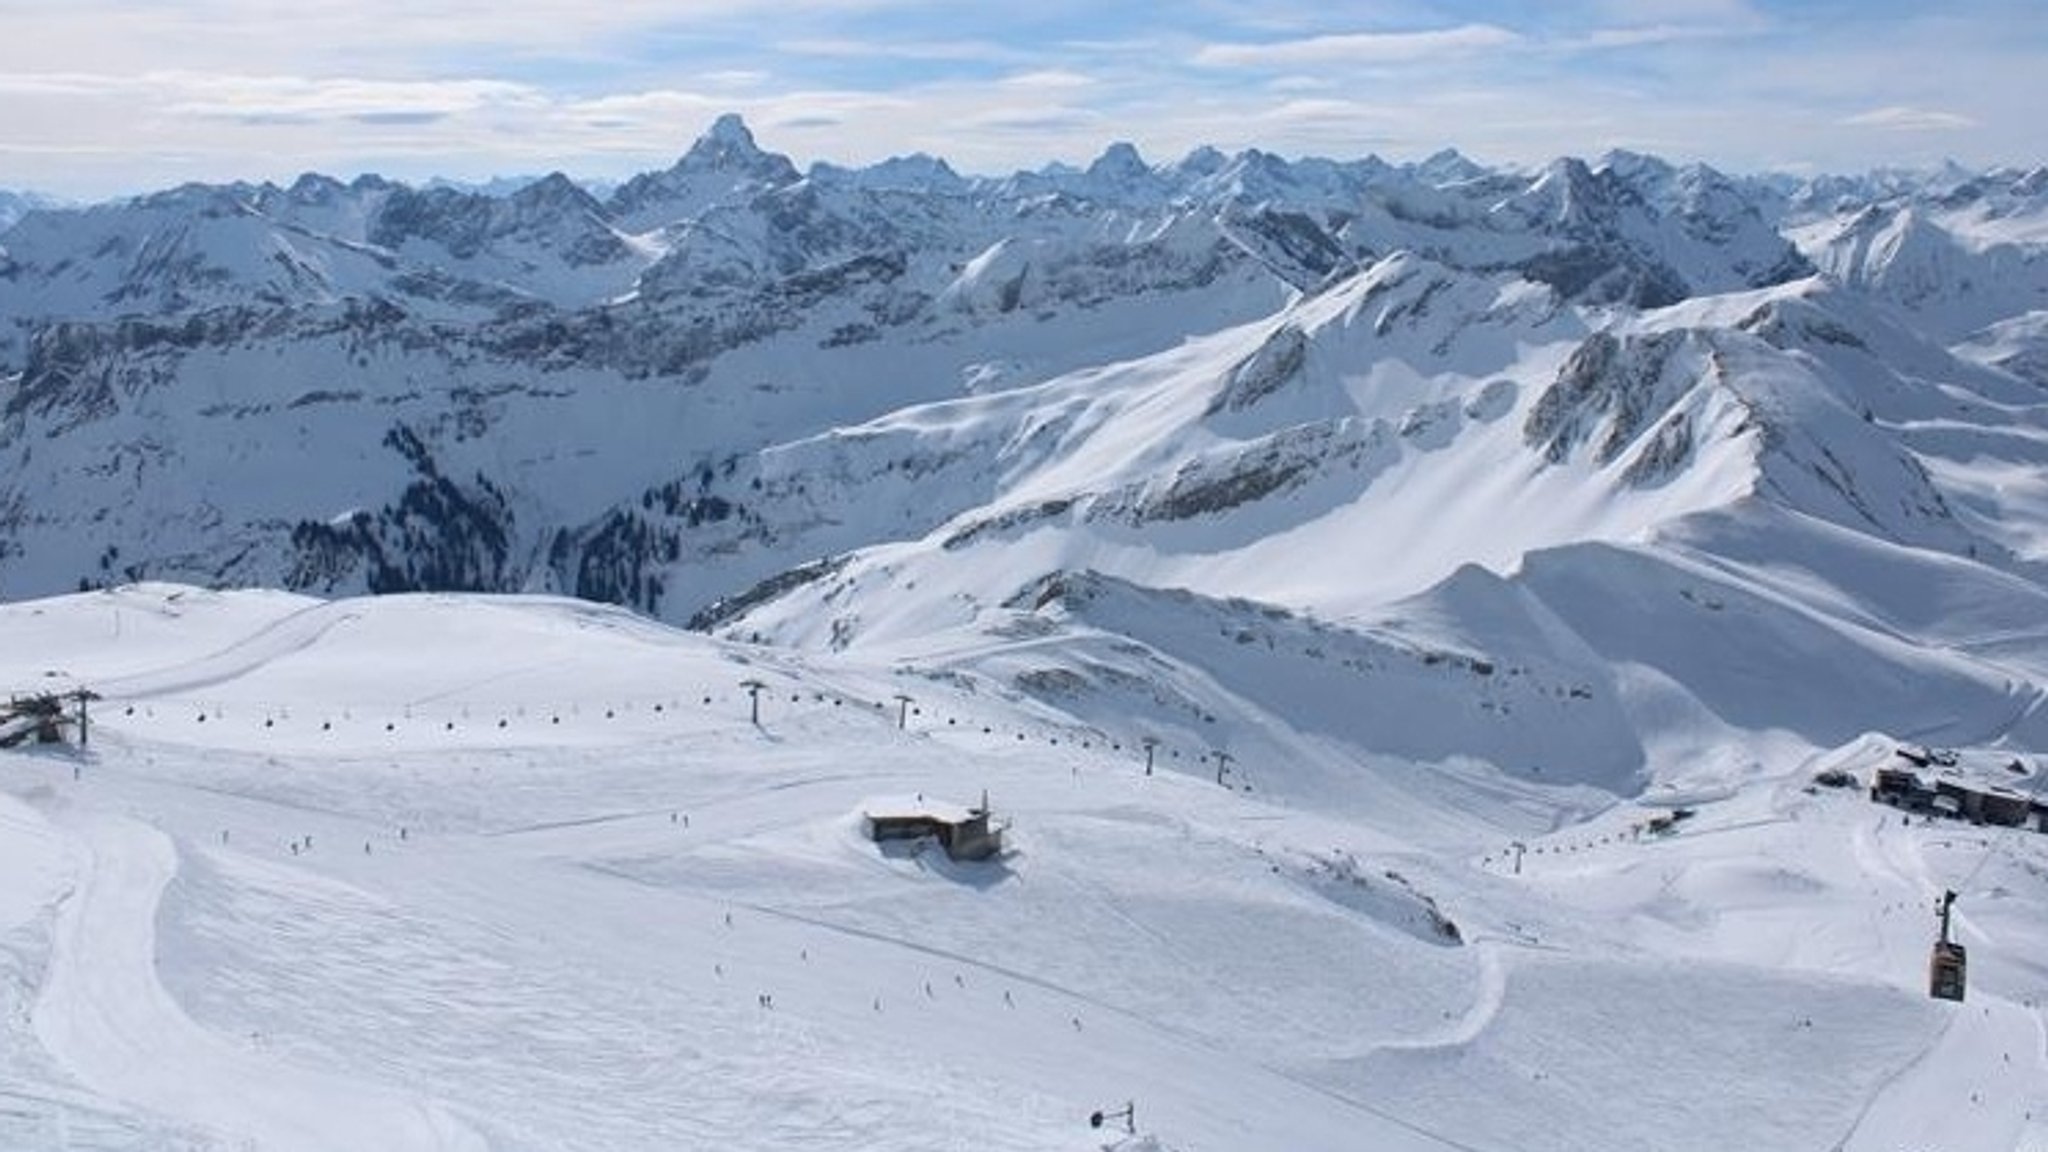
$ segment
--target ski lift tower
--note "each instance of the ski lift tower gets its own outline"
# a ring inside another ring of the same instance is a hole
[[[90,724],[88,706],[90,701],[102,699],[99,694],[81,686],[68,695],[77,705],[77,719],[80,747],[86,747],[89,743]]]
[[[748,692],[750,699],[750,722],[759,727],[760,694],[769,686],[757,679],[749,679],[742,682],[740,686]]]

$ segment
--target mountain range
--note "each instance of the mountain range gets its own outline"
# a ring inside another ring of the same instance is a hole
[[[195,185],[87,208],[32,207],[0,236],[0,594],[15,598],[149,579],[342,595],[434,590],[561,592],[722,634],[989,671],[1076,714],[1110,713],[1128,691],[1174,694],[1200,730],[1216,643],[1262,655],[1227,661],[1241,698],[1304,717],[1304,738],[1628,787],[1711,746],[1738,761],[1786,734],[1830,746],[1875,726],[1964,743],[2041,735],[2048,529],[2048,168],[1816,178],[1738,177],[1625,152],[1505,171],[1448,151],[1411,165],[1199,150],[1162,165],[1119,143],[1089,165],[970,179],[932,156],[803,171],[726,115],[675,163],[596,195],[558,172],[504,194],[312,175],[279,185]],[[1372,703],[1335,710],[1261,696],[1265,661],[1341,669]],[[1432,702],[1471,710],[1469,726],[1403,732],[1402,712]]]

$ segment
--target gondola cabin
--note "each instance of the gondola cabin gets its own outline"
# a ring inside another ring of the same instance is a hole
[[[1944,941],[1935,943],[1930,960],[1929,971],[1929,993],[1932,998],[1961,1002],[1965,999],[1967,958],[1965,947],[1958,943]]]
[[[1958,894],[1951,890],[1946,892],[1938,907],[1940,936],[1933,947],[1929,964],[1929,993],[1932,998],[1961,1002],[1965,999],[1967,980],[1967,954],[1964,946],[1950,939],[1950,912]]]

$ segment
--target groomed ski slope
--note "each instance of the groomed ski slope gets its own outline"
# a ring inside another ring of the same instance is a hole
[[[1784,755],[1720,791],[1683,797],[1698,813],[1662,838],[1632,829],[1664,808],[1449,766],[1389,761],[1274,731],[1263,744],[1324,762],[1239,765],[1254,791],[1217,787],[1203,746],[1170,740],[1147,777],[1138,743],[1164,716],[1085,728],[986,679],[715,642],[585,604],[541,598],[404,597],[342,602],[153,585],[0,607],[0,684],[98,689],[90,750],[0,751],[0,1148],[1090,1149],[1124,1139],[1086,1126],[1088,1112],[1136,1102],[1137,1146],[1170,1149],[1939,1149],[1960,1152],[2048,1149],[2048,854],[2039,835],[1913,823],[1849,790],[1805,788],[1823,766],[1868,772],[1892,747],[1878,736]],[[978,866],[863,838],[858,813],[873,803],[976,802],[984,788],[1011,828],[1008,855]],[[1932,898],[1956,885],[1973,986],[1960,1007],[1924,997]],[[746,680],[760,682],[761,724],[750,723]]]

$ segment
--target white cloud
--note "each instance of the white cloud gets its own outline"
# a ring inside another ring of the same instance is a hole
[[[547,97],[530,86],[490,80],[404,81],[165,73],[144,75],[139,81],[162,95],[176,94],[160,108],[166,115],[232,119],[264,119],[313,121],[348,119],[399,124],[496,108],[545,106]]]
[[[1409,62],[1507,47],[1521,43],[1524,39],[1513,31],[1491,24],[1469,24],[1456,27],[1423,31],[1336,34],[1258,44],[1212,44],[1199,49],[1193,58],[1197,64],[1226,67],[1292,67],[1317,64],[1346,63],[1376,64]]]
[[[1044,91],[1084,89],[1096,83],[1092,77],[1074,71],[1050,69],[1016,74],[1004,78],[1000,83],[1005,87],[1015,89],[1031,89]]]
[[[758,88],[770,82],[773,78],[769,72],[749,69],[722,69],[695,74],[697,80],[708,86],[724,89],[739,89]]]
[[[1759,30],[1761,26],[1750,24],[1656,24],[1596,29],[1580,37],[1564,42],[1564,47],[1594,49],[1625,49],[1675,43],[1712,40],[1751,34]]]
[[[1681,24],[1697,26],[1722,26],[1759,23],[1763,18],[1748,0],[1604,0],[1596,6],[1610,19],[1620,22],[1641,22],[1651,24]]]
[[[1871,127],[1892,131],[1909,132],[1950,131],[1972,128],[1979,122],[1970,117],[1956,113],[1908,106],[1893,105],[1874,109],[1844,118],[1841,123],[1848,126]]]
[[[840,38],[836,39],[798,39],[774,42],[771,46],[777,52],[793,55],[833,58],[931,61],[978,61],[997,62],[1019,59],[1022,55],[1014,49],[990,42],[967,40],[939,41],[916,41],[877,39]]]
[[[1329,78],[1297,75],[1288,75],[1275,78],[1266,85],[1267,90],[1278,93],[1292,93],[1329,91],[1335,87],[1335,83]]]

